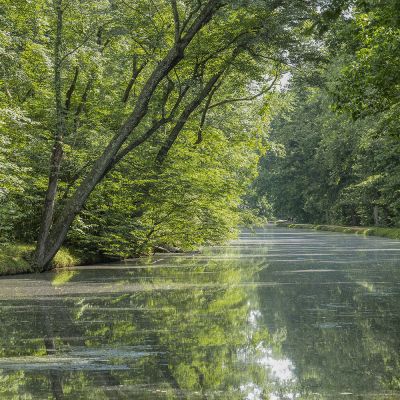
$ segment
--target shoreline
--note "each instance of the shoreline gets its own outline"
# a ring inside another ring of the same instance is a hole
[[[284,227],[294,229],[308,229],[342,233],[353,234],[360,234],[366,236],[374,236],[387,238],[391,239],[400,240],[400,228],[378,227],[343,226],[337,225],[315,224],[300,224],[285,222],[276,222],[275,225],[280,227]]]
[[[34,245],[30,245],[18,243],[16,244],[8,244],[0,245],[0,277],[33,273],[30,265],[29,256],[34,249]],[[274,225],[278,227],[283,227],[291,229],[305,229],[316,230],[349,234],[355,234],[367,236],[374,236],[397,240],[400,240],[400,228],[376,227],[345,226],[320,224],[299,224],[287,222],[275,222]],[[114,258],[93,254],[88,254],[78,250],[65,247],[63,246],[54,258],[52,271],[71,268],[71,267],[97,264],[117,260]]]
[[[35,246],[21,243],[12,244],[9,243],[0,245],[0,277],[15,275],[34,273],[32,270],[29,259]],[[88,254],[78,250],[65,247],[62,247],[56,255],[52,263],[53,267],[50,271],[61,269],[94,264],[105,262],[109,262],[111,258],[91,253]]]

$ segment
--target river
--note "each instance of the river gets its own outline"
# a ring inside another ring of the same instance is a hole
[[[226,246],[207,248],[195,255],[161,255],[119,263],[77,268],[56,273],[14,276],[0,279],[0,399],[141,399],[268,399],[272,400],[367,399],[400,399],[400,241],[352,235],[270,227],[254,232],[242,232],[239,239]]]

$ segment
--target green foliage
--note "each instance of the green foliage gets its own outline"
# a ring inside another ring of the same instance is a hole
[[[34,249],[34,245],[2,243],[4,244],[0,244],[0,275],[7,275],[31,272],[30,260],[31,254]],[[66,268],[91,262],[99,261],[93,255],[85,254],[80,251],[73,250],[66,248],[61,248],[53,260],[53,268]]]
[[[27,257],[30,251],[33,250],[33,246],[22,245],[18,245],[2,244],[0,247],[0,275],[11,274],[26,272],[30,272],[29,262]]]
[[[244,140],[240,138],[229,139],[222,128],[207,127],[203,129],[204,140],[199,144],[194,146],[196,139],[196,126],[192,129],[188,128],[175,145],[162,171],[146,170],[146,165],[134,154],[124,163],[98,188],[71,232],[71,239],[81,246],[94,244],[106,254],[118,254],[122,256],[151,251],[154,247],[175,248],[191,251],[200,245],[216,243],[234,235],[241,220],[240,201],[256,172],[260,139],[250,131],[248,139]]]
[[[398,135],[398,131],[395,126],[395,121],[399,108],[399,93],[400,83],[398,73],[400,65],[399,51],[400,47],[400,28],[398,6],[395,1],[384,2],[376,1],[362,5],[356,10],[354,19],[350,23],[355,34],[354,43],[355,56],[341,68],[332,89],[337,109],[349,111],[355,118],[386,112],[385,127],[391,134]]]
[[[93,193],[87,206],[75,222],[68,239],[73,244],[89,251],[124,256],[150,251],[158,245],[191,249],[205,243],[215,243],[232,236],[241,218],[239,203],[253,175],[266,132],[260,126],[260,114],[266,100],[261,96],[250,104],[230,102],[232,98],[247,97],[254,89],[249,86],[257,81],[257,91],[268,85],[281,67],[277,62],[262,64],[243,50],[213,97],[212,105],[222,101],[221,107],[211,109],[200,126],[203,109],[199,108],[186,123],[185,130],[173,146],[161,171],[154,161],[158,151],[176,121],[172,120],[143,146],[131,154],[113,170]],[[63,13],[63,49],[61,85],[65,118],[64,151],[59,182],[56,215],[71,196],[95,160],[132,110],[142,87],[174,41],[173,16],[170,2],[139,1],[132,6],[122,1],[100,1],[83,3],[70,0]],[[56,15],[52,4],[44,1],[2,0],[0,4],[0,127],[0,242],[19,241],[32,242],[36,239],[47,182],[49,159],[55,130],[54,91],[54,49],[56,26]],[[265,47],[276,52],[287,33],[279,26],[287,24],[292,16],[277,12],[269,27],[276,32],[276,39],[266,46],[252,32],[270,12],[262,3],[244,6],[238,2],[219,14],[208,29],[200,32],[195,43],[186,50],[185,58],[155,92],[143,121],[135,133],[135,139],[143,134],[158,116],[170,111],[185,85],[189,85],[188,95],[178,109],[178,114],[203,86],[205,81],[230,57],[232,38],[248,35],[246,44],[263,53]],[[195,16],[198,1],[178,4],[181,19]],[[194,75],[193,66],[203,58],[210,58],[209,63],[201,64],[201,75]],[[141,67],[141,71],[130,88],[132,69]],[[162,104],[168,85],[173,82],[172,91],[166,104]]]
[[[60,65],[56,64],[57,14],[53,3],[45,1],[0,0],[0,242],[18,241],[31,244],[37,238],[43,200],[48,184],[49,162],[57,131],[57,114],[63,114],[62,156],[53,226],[62,226],[65,209],[78,214],[67,236],[67,245],[89,252],[123,257],[150,252],[157,248],[191,250],[203,245],[218,243],[234,236],[238,225],[259,222],[276,215],[310,222],[371,223],[375,207],[379,208],[380,224],[399,224],[397,145],[393,135],[397,122],[397,22],[392,17],[393,4],[366,2],[345,18],[346,1],[284,1],[280,2],[244,1],[225,2],[189,44],[182,59],[172,66],[151,92],[146,93],[147,83],[176,41],[185,34],[205,3],[192,0],[178,2],[175,11],[170,1],[92,1],[68,0],[62,18]],[[150,97],[140,122],[126,138],[115,157],[141,138],[146,138],[100,178],[76,210],[71,206],[100,154],[105,154],[138,103],[147,93]],[[280,97],[273,90],[274,82],[295,66],[290,92]],[[368,115],[369,120],[355,122],[330,110],[332,100],[338,109],[351,108],[354,116]],[[199,96],[218,71],[221,75],[189,115],[184,112]],[[268,146],[268,156],[261,162],[260,177],[254,186],[249,185],[257,174],[256,165]],[[61,110],[56,111],[55,96],[58,85],[61,89]],[[324,73],[312,66],[330,58]],[[148,137],[149,130],[160,118],[165,121]],[[368,86],[368,95],[360,104],[360,91]],[[379,119],[369,116],[373,110],[381,112]],[[182,120],[184,124],[171,139],[171,135]],[[269,145],[266,137],[271,123],[272,131]],[[271,122],[271,118],[278,108],[282,110]]]
[[[272,123],[271,140],[283,146],[283,151],[277,146],[271,148],[260,164],[260,175],[255,184],[255,190],[259,198],[265,197],[272,206],[276,217],[283,219],[292,219],[297,222],[371,226],[375,224],[394,226],[400,226],[399,202],[400,186],[400,166],[398,162],[400,142],[391,135],[381,131],[380,127],[386,116],[368,117],[354,121],[349,115],[337,113],[331,109],[332,100],[327,89],[332,87],[335,77],[331,72],[337,69],[337,60],[323,69],[299,71],[293,78],[289,92],[285,94],[288,104],[280,109]]]

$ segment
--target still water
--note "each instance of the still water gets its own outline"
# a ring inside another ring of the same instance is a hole
[[[0,278],[0,399],[228,399],[296,399],[300,400],[337,399],[400,399],[400,241],[341,234],[271,228],[254,232],[243,232],[238,240],[227,246],[210,248],[197,255],[158,255],[150,258],[115,264],[78,268],[57,273]]]

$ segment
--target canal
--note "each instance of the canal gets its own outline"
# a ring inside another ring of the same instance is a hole
[[[198,254],[161,255],[118,263],[70,269],[55,273],[6,277],[0,280],[0,399],[228,399],[312,400],[327,399],[400,399],[400,241],[333,233],[269,227],[252,232],[242,232],[239,239],[226,246],[207,248]]]

